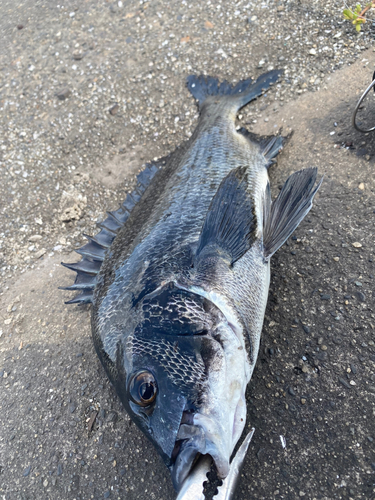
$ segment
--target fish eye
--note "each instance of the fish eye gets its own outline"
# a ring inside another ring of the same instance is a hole
[[[157,386],[156,381],[152,373],[146,371],[142,371],[135,374],[130,381],[129,386],[129,391],[132,401],[138,405],[144,407],[148,406],[155,400],[157,393]]]

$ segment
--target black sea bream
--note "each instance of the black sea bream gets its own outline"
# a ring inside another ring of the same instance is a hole
[[[82,291],[71,303],[92,303],[92,334],[97,353],[127,412],[155,446],[170,470],[175,488],[179,490],[197,457],[207,454],[213,458],[219,478],[225,478],[228,473],[231,454],[244,429],[246,418],[245,390],[252,374],[257,357],[270,280],[270,258],[292,233],[310,209],[318,186],[314,188],[317,172],[314,168],[298,171],[289,178],[272,204],[267,168],[282,147],[283,137],[274,137],[257,143],[249,133],[234,128],[237,111],[279,79],[280,71],[270,71],[254,81],[246,80],[233,87],[209,77],[188,77],[188,88],[199,103],[200,117],[196,129],[190,139],[164,160],[149,165],[138,177],[137,187],[120,208],[100,224],[101,232],[78,251],[83,257],[78,264],[64,264],[77,272],[76,282],[70,289]]]

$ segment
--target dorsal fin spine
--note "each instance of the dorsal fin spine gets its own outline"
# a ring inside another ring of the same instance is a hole
[[[75,250],[82,258],[80,262],[68,264],[63,263],[61,264],[77,273],[74,284],[68,287],[60,287],[61,289],[70,290],[81,290],[82,292],[73,299],[66,302],[66,304],[84,304],[91,303],[98,274],[106,253],[119,231],[124,225],[129,217],[132,210],[139,201],[159,169],[157,165],[161,165],[164,159],[162,159],[156,164],[148,164],[144,170],[137,175],[137,184],[133,192],[128,194],[118,210],[107,212],[108,216],[105,220],[96,225],[102,230],[95,236],[83,235],[90,242]]]

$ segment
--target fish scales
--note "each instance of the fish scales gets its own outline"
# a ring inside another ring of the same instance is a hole
[[[82,263],[66,265],[78,273],[74,288],[84,291],[75,301],[92,302],[91,322],[94,345],[108,375],[129,414],[155,446],[171,473],[176,491],[180,490],[199,455],[212,455],[219,478],[228,476],[230,456],[244,429],[246,418],[245,392],[256,362],[270,279],[270,258],[291,234],[312,206],[312,200],[320,184],[315,189],[316,169],[307,169],[291,175],[275,201],[271,202],[267,168],[283,146],[284,139],[280,137],[258,140],[235,128],[236,112],[279,78],[280,71],[272,71],[260,76],[257,81],[245,80],[233,87],[210,77],[188,77],[188,88],[199,102],[200,118],[192,137],[161,162],[146,168],[137,192],[125,202],[130,210],[111,213],[101,227],[113,227],[113,234],[104,229],[94,241],[98,247],[84,247],[78,251],[83,257]]]
[[[125,225],[114,241],[111,250],[114,255],[113,261],[120,263],[122,269],[117,269],[118,281],[112,284],[113,295],[107,295],[105,301],[100,306],[99,316],[109,321],[114,321],[111,310],[122,317],[125,308],[131,308],[133,295],[144,290],[145,280],[150,279],[155,283],[168,279],[174,280],[176,270],[184,271],[181,261],[181,247],[197,241],[211,201],[222,179],[234,168],[245,165],[255,165],[254,171],[250,169],[248,191],[256,201],[255,205],[261,221],[260,208],[267,178],[265,166],[266,162],[256,144],[252,144],[235,130],[234,121],[221,121],[219,130],[216,117],[212,117],[201,132],[194,138],[191,146],[180,161],[173,164],[174,170],[169,179],[161,196],[155,204],[151,218],[141,227],[129,246],[129,224]],[[114,356],[115,342],[105,333],[106,338],[102,339],[106,347],[106,351]],[[143,276],[142,280],[137,279],[136,288],[133,276]],[[144,269],[146,261],[150,261],[153,265]],[[106,274],[106,267],[102,268],[101,275]],[[129,255],[128,261],[124,265],[125,255]],[[139,203],[139,210],[142,210],[142,199]],[[103,324],[102,333],[107,331]],[[108,264],[112,267],[112,262],[108,259]],[[260,171],[264,175],[257,175]],[[236,277],[233,284],[236,286]]]

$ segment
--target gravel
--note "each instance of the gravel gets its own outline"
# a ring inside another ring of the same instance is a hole
[[[196,116],[194,104],[184,89],[184,78],[191,73],[213,74],[234,81],[274,68],[282,68],[285,76],[259,105],[244,110],[241,122],[251,129],[257,119],[269,120],[267,107],[282,106],[302,93],[318,91],[338,68],[352,64],[371,43],[374,29],[369,22],[358,36],[351,24],[342,19],[342,2],[332,1],[309,4],[286,1],[276,4],[221,1],[200,3],[178,2],[92,2],[82,5],[69,1],[63,5],[35,3],[29,0],[20,11],[13,2],[3,2],[2,37],[0,44],[0,164],[1,196],[6,202],[0,213],[0,248],[3,254],[0,270],[1,280],[35,266],[35,261],[45,254],[64,253],[71,250],[82,232],[93,232],[95,219],[103,213],[105,200],[110,200],[111,209],[121,198],[121,190],[114,193],[101,187],[90,193],[83,209],[73,217],[59,218],[62,194],[74,184],[76,191],[87,194],[89,183],[95,181],[94,169],[105,169],[123,146],[129,151],[132,146],[146,144],[148,152],[154,157],[167,153],[176,140],[190,135]],[[27,242],[34,232],[43,238],[30,250]],[[138,159],[138,169],[148,156]],[[45,189],[45,185],[54,183],[54,190]],[[76,177],[77,170],[87,177]],[[30,208],[27,212],[21,209],[26,205]]]

